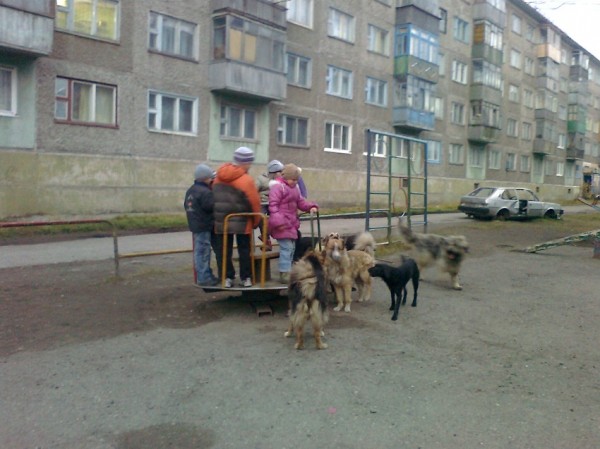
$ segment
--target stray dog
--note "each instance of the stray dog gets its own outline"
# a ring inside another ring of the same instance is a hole
[[[442,271],[449,273],[453,289],[462,290],[458,277],[461,265],[469,249],[469,245],[466,237],[461,235],[449,236],[430,234],[414,233],[400,218],[399,223],[399,229],[405,241],[413,246],[415,252],[414,256],[420,272],[425,268],[433,264],[437,264]]]
[[[314,237],[303,237],[300,231],[298,229],[298,239],[296,240],[294,253],[293,256],[293,263],[299,260],[311,250],[314,250],[316,245],[318,242],[318,238]]]
[[[359,234],[355,234],[346,236],[335,232],[330,233],[323,240],[323,246],[326,246],[328,240],[332,238],[337,239],[343,239],[345,248],[348,250],[356,250],[363,251],[374,257],[376,246],[376,242],[373,236],[370,232],[366,231]]]
[[[403,256],[403,262],[399,267],[395,267],[385,264],[378,263],[373,267],[368,270],[371,276],[376,277],[380,277],[386,283],[391,295],[391,301],[390,310],[394,311],[391,319],[395,321],[398,319],[400,304],[406,304],[407,296],[407,283],[412,280],[414,295],[411,307],[417,307],[417,294],[419,283],[419,270],[417,264],[413,259]]]
[[[343,308],[346,313],[351,311],[350,305],[352,301],[351,294],[353,284],[356,283],[358,291],[358,302],[370,300],[371,296],[371,278],[367,269],[374,265],[374,260],[372,256],[365,252],[356,250],[346,250],[344,239],[340,238],[328,238],[323,253],[325,270],[329,281],[333,286],[337,302],[337,306],[333,309],[338,312]]]
[[[323,343],[321,338],[324,334],[322,329],[328,320],[325,271],[318,256],[313,253],[309,253],[292,265],[288,290],[288,296],[291,304],[290,325],[284,336],[289,338],[295,331],[296,335],[295,349],[304,349],[304,325],[310,318],[317,349],[327,349],[327,344]]]

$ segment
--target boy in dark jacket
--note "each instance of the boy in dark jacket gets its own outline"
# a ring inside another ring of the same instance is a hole
[[[184,206],[186,212],[189,230],[193,233],[194,263],[197,283],[201,285],[214,286],[219,284],[218,278],[213,275],[210,265],[211,255],[211,246],[214,246],[214,218],[213,214],[214,204],[214,199],[211,185],[215,175],[212,169],[204,164],[199,164],[195,169],[194,174],[195,182],[185,193]]]

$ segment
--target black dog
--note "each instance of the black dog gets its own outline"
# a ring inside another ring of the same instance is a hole
[[[298,238],[296,241],[295,250],[293,256],[293,262],[295,262],[302,258],[309,250],[314,250],[319,238],[314,237],[303,237],[300,231],[298,229]]]
[[[395,321],[398,317],[400,303],[406,304],[407,294],[407,285],[409,280],[412,280],[414,294],[414,298],[411,307],[417,307],[417,295],[420,273],[416,263],[412,258],[403,257],[403,262],[399,267],[395,267],[385,264],[378,263],[373,267],[368,270],[371,276],[382,278],[388,287],[391,295],[391,303],[390,310],[394,311],[393,315],[391,319]]]

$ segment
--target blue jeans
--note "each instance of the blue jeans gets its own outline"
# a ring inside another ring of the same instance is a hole
[[[279,264],[279,272],[282,273],[282,272],[289,273],[291,270],[296,241],[295,239],[278,239],[280,249]]]
[[[201,284],[213,281],[215,278],[210,266],[211,258],[211,231],[205,231],[207,232],[193,233],[194,247],[194,264],[196,272],[196,278],[198,283]]]

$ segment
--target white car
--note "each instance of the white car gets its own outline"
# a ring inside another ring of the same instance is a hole
[[[564,211],[560,204],[541,201],[532,190],[525,188],[501,187],[479,187],[467,195],[461,197],[458,210],[474,218],[495,218],[503,220],[514,218],[522,219],[539,217],[559,219],[563,215]]]

